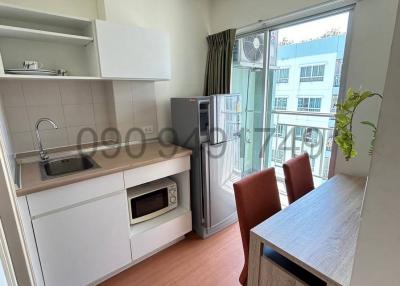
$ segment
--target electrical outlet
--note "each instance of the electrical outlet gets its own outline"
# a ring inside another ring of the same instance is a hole
[[[153,134],[154,132],[154,130],[153,125],[147,125],[149,126],[144,126],[143,129],[144,134]]]

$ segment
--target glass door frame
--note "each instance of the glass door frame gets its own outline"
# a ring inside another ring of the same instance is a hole
[[[346,35],[345,47],[342,65],[339,91],[338,98],[338,103],[343,102],[346,93],[349,57],[352,37],[354,8],[356,4],[351,4],[342,7],[310,15],[304,17],[300,16],[296,19],[282,22],[278,24],[267,26],[242,33],[236,34],[236,40],[251,35],[264,33],[264,47],[262,75],[263,79],[264,107],[263,105],[263,121],[262,130],[256,130],[253,132],[262,132],[262,146],[261,150],[258,150],[260,158],[261,170],[265,168],[265,164],[266,152],[268,152],[269,144],[266,140],[270,141],[271,139],[268,134],[269,129],[267,125],[267,116],[271,116],[270,108],[272,108],[273,103],[271,98],[268,97],[268,92],[271,87],[271,84],[268,76],[270,63],[270,37],[271,31],[319,19],[347,12],[349,13],[348,23]],[[336,163],[337,152],[338,148],[333,139],[328,178],[332,177],[334,174]],[[333,129],[336,130],[336,123]]]

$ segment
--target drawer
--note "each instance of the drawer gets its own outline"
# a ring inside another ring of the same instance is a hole
[[[319,286],[326,286],[327,283],[316,276],[299,265],[295,263],[268,247],[264,245],[263,254],[260,263],[260,269],[259,286],[304,286],[308,285]]]
[[[192,219],[190,211],[187,211],[176,217],[175,218],[156,226],[146,230],[131,237],[131,242],[132,260],[134,261],[138,259],[143,258],[157,251],[157,250],[188,233],[192,230]]]
[[[123,190],[124,187],[123,175],[122,172],[113,174],[100,177],[52,189],[27,195],[28,204],[30,209],[31,217],[33,217],[70,206],[118,191]]]
[[[262,256],[260,263],[260,273],[259,286],[279,286],[283,285],[288,286],[305,286],[309,285],[304,282],[267,258]]]
[[[190,170],[190,156],[186,156],[184,157],[176,158],[161,162],[141,167],[126,171],[124,171],[125,188],[129,188],[135,186],[152,181],[162,178],[174,175],[185,171]]]

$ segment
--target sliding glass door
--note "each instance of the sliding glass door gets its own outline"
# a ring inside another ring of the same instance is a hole
[[[234,51],[232,81],[232,91],[241,94],[243,110],[241,121],[242,128],[241,157],[240,161],[242,172],[246,174],[272,166],[276,168],[278,179],[283,183],[282,163],[304,152],[310,153],[310,161],[316,185],[328,178],[332,150],[334,126],[335,106],[338,101],[350,13],[348,10],[295,23],[269,29],[237,38]]]
[[[265,90],[265,68],[266,64],[265,51],[265,32],[250,35],[236,40],[235,45],[233,59],[232,84],[232,92],[240,94],[242,103],[241,126],[241,144],[240,169],[244,175],[260,170],[262,165],[262,156],[260,156],[260,151],[263,141],[263,134],[258,130],[264,126]]]

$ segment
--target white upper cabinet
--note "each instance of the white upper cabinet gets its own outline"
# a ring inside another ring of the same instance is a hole
[[[133,26],[111,23],[106,21],[96,20],[95,23],[96,38],[98,51],[100,76],[104,78],[116,79],[151,80],[171,80],[170,46],[168,33]]]
[[[63,76],[4,74],[0,71],[0,78],[35,79],[87,79],[152,80],[171,80],[170,47],[168,33],[133,26],[117,24],[106,21],[87,19],[54,14],[7,4],[0,3],[0,55],[6,69],[13,69],[22,68],[22,62],[26,60],[34,60],[40,62],[44,69],[59,70],[64,70],[68,71],[68,76]]]

